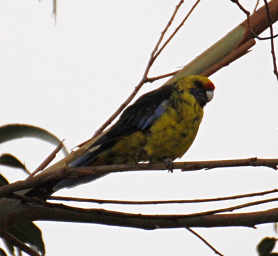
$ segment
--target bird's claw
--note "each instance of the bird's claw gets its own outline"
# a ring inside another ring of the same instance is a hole
[[[173,173],[173,161],[171,159],[167,158],[163,160],[163,161],[165,165],[168,170],[168,172]]]

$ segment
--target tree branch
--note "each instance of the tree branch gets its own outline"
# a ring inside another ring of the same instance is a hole
[[[188,227],[186,227],[186,229],[197,237],[202,241],[210,248],[214,251],[214,253],[220,256],[225,256],[221,253],[216,249],[205,239],[195,231],[192,229]]]
[[[21,190],[41,185],[54,180],[59,180],[67,177],[76,178],[82,177],[91,174],[105,174],[115,172],[140,171],[150,170],[157,171],[168,170],[167,166],[163,163],[158,163],[154,164],[150,163],[141,163],[139,164],[126,164],[111,165],[87,167],[71,168],[62,167],[52,172],[44,172],[37,175],[33,177],[32,176],[23,181],[19,181],[6,185],[0,187],[0,197]],[[278,163],[278,159],[261,159],[254,157],[254,158],[223,160],[198,161],[186,162],[173,162],[173,169],[180,169],[183,171],[196,171],[204,169],[205,171],[216,168],[224,167],[257,166],[261,166],[270,168],[276,170]]]
[[[20,211],[21,216],[25,216],[32,220],[37,221],[41,220],[46,221],[60,221],[65,222],[88,223],[100,224],[125,227],[129,227],[149,230],[171,228],[200,227],[227,227],[236,226],[253,227],[259,224],[278,222],[278,208],[268,210],[252,212],[227,214],[214,214],[207,212],[201,212],[196,214],[176,215],[150,215],[126,213],[101,209],[85,209],[55,204],[41,205],[30,204],[25,209]]]
[[[140,205],[161,204],[175,204],[194,203],[198,203],[211,202],[220,201],[233,200],[245,198],[249,197],[262,196],[273,193],[277,193],[278,189],[274,189],[272,190],[264,191],[260,192],[244,194],[231,196],[212,198],[195,199],[181,200],[163,200],[141,201],[136,201],[114,200],[105,199],[85,198],[70,197],[60,196],[52,196],[47,199],[50,200],[69,201],[78,202],[86,202],[90,203],[107,204],[115,204],[136,205]]]
[[[173,13],[164,29],[161,34],[150,56],[146,67],[142,77],[138,84],[130,95],[120,106],[108,119],[95,133],[92,138],[101,134],[106,127],[111,124],[111,123],[122,111],[133,99],[144,84],[147,82],[148,78],[147,79],[150,70],[153,64],[157,58],[166,46],[165,44],[164,44],[159,51],[158,49],[165,35],[172,23],[175,18],[178,11],[184,2],[184,0],[180,0]],[[167,42],[171,40],[173,38],[169,38]],[[87,141],[81,144],[82,145],[87,142]]]

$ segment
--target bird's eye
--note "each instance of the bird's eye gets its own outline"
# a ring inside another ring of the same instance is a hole
[[[200,88],[204,86],[203,85],[201,81],[197,80],[195,80],[194,83],[195,86]]]

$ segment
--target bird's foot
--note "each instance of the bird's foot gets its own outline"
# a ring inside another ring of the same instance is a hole
[[[173,173],[173,163],[172,159],[168,158],[164,159],[163,161],[165,165],[168,170],[168,172]]]

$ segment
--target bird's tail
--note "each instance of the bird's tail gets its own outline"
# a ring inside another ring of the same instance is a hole
[[[107,174],[90,174],[92,175],[87,175],[83,177],[75,178],[67,178],[62,180],[56,184],[53,188],[54,192],[63,188],[69,188],[82,184],[90,182],[106,175]],[[70,163],[67,165],[72,168],[79,167],[86,167],[90,166],[99,152],[96,150],[97,151],[88,152],[82,155]]]
[[[56,180],[50,181],[45,184],[33,188],[24,194],[27,196],[42,198],[42,199],[46,199],[52,194],[61,189],[65,188],[69,188],[85,183],[95,180],[106,175],[107,174],[93,174],[82,177],[74,178],[65,178],[61,180]],[[96,149],[83,154],[67,165],[72,168],[77,167],[87,167],[91,165],[94,161],[97,155],[99,154],[100,150]]]

